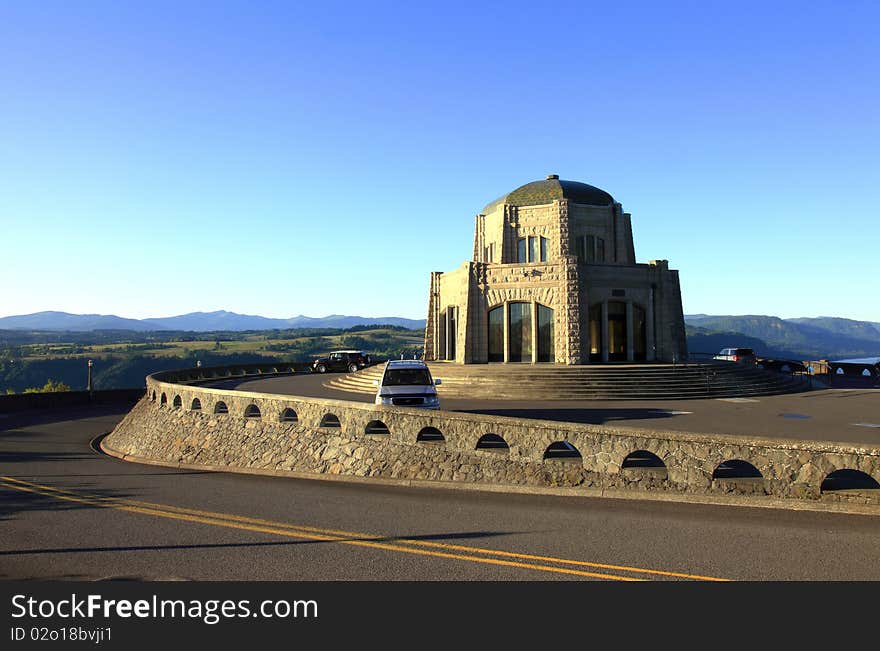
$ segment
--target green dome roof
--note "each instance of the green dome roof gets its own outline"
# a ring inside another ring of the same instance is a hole
[[[493,211],[501,204],[507,204],[517,206],[523,206],[549,204],[556,200],[565,198],[574,203],[604,206],[611,205],[614,201],[612,196],[603,190],[587,184],[574,181],[560,180],[557,175],[550,175],[544,180],[528,183],[497,199],[489,204],[483,209],[482,214],[488,214]]]

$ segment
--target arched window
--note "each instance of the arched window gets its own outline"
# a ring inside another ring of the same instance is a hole
[[[880,489],[880,483],[875,479],[866,473],[852,469],[840,469],[832,472],[823,480],[819,492],[826,493],[841,490],[854,490],[858,491],[869,490],[875,491]]]
[[[219,400],[214,407],[214,414],[228,414],[228,408],[225,402]]]
[[[492,433],[481,436],[476,445],[476,450],[484,450],[499,453],[505,453],[509,452],[509,446],[502,436]]]
[[[574,460],[580,460],[582,456],[576,447],[567,441],[557,441],[549,445],[545,451],[543,459],[547,460],[549,459]]]
[[[298,417],[297,412],[290,408],[285,408],[280,416],[280,422],[298,422]]]
[[[441,432],[437,428],[431,427],[423,427],[417,435],[417,442],[441,442],[445,440],[445,438]]]
[[[372,420],[366,425],[365,430],[365,434],[372,435],[389,435],[390,431],[384,422],[377,420]]]
[[[199,399],[200,398],[194,398],[191,403],[191,410],[194,411],[201,410],[201,403]]]
[[[259,407],[254,404],[250,404],[246,409],[244,414],[246,418],[253,418],[257,419],[261,418],[261,413]]]
[[[738,459],[732,459],[723,462],[717,466],[713,473],[712,479],[758,479],[763,477],[760,471],[752,464],[746,461]]]

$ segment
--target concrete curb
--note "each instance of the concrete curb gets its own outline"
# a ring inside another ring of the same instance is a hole
[[[99,449],[107,455],[127,462],[186,470],[197,470],[324,481],[341,482],[353,484],[463,491],[610,499],[697,504],[705,505],[776,509],[852,515],[880,516],[880,505],[869,505],[744,496],[740,495],[705,495],[681,493],[664,493],[611,489],[550,487],[426,480],[400,479],[335,475],[278,469],[250,468],[160,461],[128,454],[116,450],[105,443],[108,433],[98,443]]]

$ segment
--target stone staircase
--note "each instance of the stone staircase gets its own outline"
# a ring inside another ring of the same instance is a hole
[[[646,364],[622,364],[571,366],[550,364],[500,364],[464,365],[432,361],[429,365],[433,377],[443,380],[438,392],[441,398],[513,399],[520,400],[626,400],[724,398],[783,394],[808,390],[810,386],[805,379],[732,363]],[[374,394],[377,388],[372,382],[381,378],[383,365],[365,368],[357,373],[328,378],[324,386],[338,390],[364,394]]]

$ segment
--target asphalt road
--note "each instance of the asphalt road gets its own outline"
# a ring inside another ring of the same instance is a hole
[[[880,446],[880,389],[827,389],[795,394],[726,399],[627,401],[596,400],[592,401],[565,401],[471,400],[444,398],[440,386],[442,409],[548,420],[614,425],[648,429],[715,433],[801,440],[829,441]],[[335,390],[322,386],[332,375],[313,374],[245,380],[228,380],[211,385],[242,390],[368,402],[372,402],[372,396]]]
[[[94,437],[110,431],[125,412],[124,406],[0,416],[0,578],[259,580],[585,580],[603,579],[690,580],[697,577],[742,580],[880,580],[880,517],[648,502],[413,489],[167,469],[124,462],[95,452],[89,444]]]

